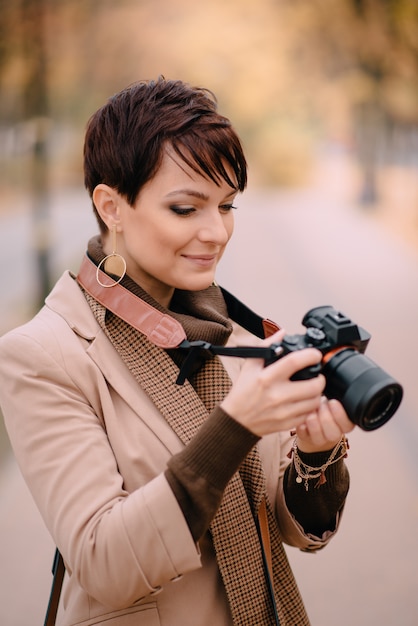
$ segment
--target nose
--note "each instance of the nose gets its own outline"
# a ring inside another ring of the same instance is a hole
[[[217,207],[216,210],[208,211],[201,223],[198,236],[201,241],[213,243],[223,246],[228,242],[232,234],[233,228],[233,218],[232,211],[225,214],[220,212]]]

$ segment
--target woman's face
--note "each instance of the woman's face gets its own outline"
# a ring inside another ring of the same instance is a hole
[[[234,225],[233,204],[237,191],[224,182],[219,186],[195,172],[169,148],[155,177],[143,187],[133,208],[118,194],[117,252],[125,258],[128,275],[164,306],[168,306],[175,288],[192,291],[206,289],[214,280],[216,267],[232,234]],[[111,244],[107,240],[106,248]]]

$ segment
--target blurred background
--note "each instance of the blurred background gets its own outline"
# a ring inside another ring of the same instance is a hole
[[[76,271],[88,238],[97,231],[87,193],[83,190],[82,147],[87,118],[112,94],[140,78],[178,78],[215,91],[221,112],[230,118],[242,139],[249,163],[249,188],[238,208],[236,233],[220,270],[220,282],[258,311],[282,323],[289,331],[300,332],[300,321],[307,309],[320,304],[334,304],[373,334],[369,355],[405,385],[405,398],[398,416],[374,433],[353,432],[349,463],[352,476],[352,492],[339,536],[327,550],[316,556],[289,553],[314,626],[416,625],[418,621],[418,592],[416,580],[418,504],[417,427],[418,392],[416,381],[418,286],[418,3],[414,0],[213,0],[205,4],[189,0],[0,0],[0,228],[1,334],[32,317],[64,268]],[[9,626],[39,623],[46,604],[53,547],[16,469],[4,426],[0,419],[0,623]]]

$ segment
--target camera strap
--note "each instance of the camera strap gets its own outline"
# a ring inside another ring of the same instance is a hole
[[[62,556],[57,547],[54,556],[52,568],[53,580],[46,614],[44,622],[44,626],[54,626],[56,621],[56,617],[58,609],[59,603],[65,571],[65,565]]]
[[[200,351],[207,351],[214,355],[231,356],[246,358],[260,358],[267,361],[278,354],[276,349],[268,346],[264,347],[245,346],[239,347],[216,346],[204,341],[197,341],[189,342],[181,323],[168,314],[159,311],[115,281],[93,263],[86,253],[82,261],[77,279],[82,288],[106,308],[143,334],[153,343],[159,347],[166,349],[179,348],[189,352],[182,366],[176,384],[183,384],[191,370],[192,366]],[[259,338],[264,338],[270,336],[280,328],[277,324],[270,320],[259,316],[224,288],[220,287],[227,307],[229,317],[241,326]]]

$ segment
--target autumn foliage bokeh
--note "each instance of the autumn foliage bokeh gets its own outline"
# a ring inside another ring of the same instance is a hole
[[[377,205],[383,196],[397,197],[389,181],[406,173],[412,190],[409,199],[414,206],[417,194],[415,175],[418,141],[418,4],[413,0],[213,0],[209,3],[184,0],[1,0],[0,37],[0,190],[3,194],[18,189],[23,190],[32,184],[26,169],[36,149],[43,149],[48,163],[48,185],[76,185],[81,183],[81,145],[85,124],[90,114],[112,94],[137,79],[158,77],[177,78],[212,89],[217,94],[222,112],[231,118],[244,142],[249,161],[251,185],[304,185],[319,153],[340,149],[353,156],[359,171],[358,199],[365,205]]]

